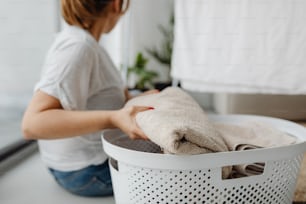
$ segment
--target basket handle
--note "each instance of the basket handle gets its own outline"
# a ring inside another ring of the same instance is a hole
[[[273,161],[268,161],[264,162],[259,162],[261,163],[263,168],[262,171],[263,172],[258,172],[257,174],[251,175],[244,175],[240,177],[234,178],[233,175],[229,175],[227,178],[221,177],[223,176],[223,172],[222,170],[224,167],[214,169],[215,171],[211,172],[215,175],[211,175],[215,178],[217,178],[216,181],[216,185],[218,185],[221,187],[227,187],[235,185],[237,185],[237,183],[243,184],[260,183],[264,182],[267,178],[268,176],[273,174]],[[235,165],[241,167],[245,165],[252,165],[248,163],[246,164],[241,164]]]
[[[118,171],[119,171],[118,162],[118,161],[110,157],[109,160],[110,165],[114,168],[113,169],[117,170]]]

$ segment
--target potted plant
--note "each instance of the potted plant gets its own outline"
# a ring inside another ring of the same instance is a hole
[[[140,52],[139,52],[136,57],[134,64],[132,66],[128,67],[128,78],[130,78],[132,74],[135,76],[136,76],[136,80],[135,89],[137,89],[143,91],[154,88],[153,82],[154,78],[158,77],[158,73],[154,71],[150,70],[148,70],[146,66],[148,62],[148,59],[144,57],[142,53]]]
[[[166,87],[171,85],[171,79],[170,75],[171,65],[171,61],[173,48],[174,34],[174,25],[175,21],[174,19],[174,15],[171,15],[169,22],[170,25],[167,27],[160,25],[158,27],[161,33],[163,34],[164,38],[160,46],[160,48],[146,49],[147,52],[157,61],[161,64],[168,68],[167,72],[168,74],[168,81],[164,82],[158,82],[153,84],[155,88],[160,90],[165,88]]]

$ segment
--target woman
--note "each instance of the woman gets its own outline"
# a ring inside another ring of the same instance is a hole
[[[138,107],[122,108],[124,103],[131,97],[124,88],[119,74],[105,50],[98,44],[101,34],[107,33],[113,29],[121,15],[126,11],[129,3],[124,4],[123,0],[61,0],[62,14],[69,26],[58,35],[47,55],[40,81],[36,84],[33,98],[24,115],[22,127],[25,139],[38,139],[41,156],[58,183],[67,190],[75,194],[85,196],[106,196],[112,194],[112,186],[106,154],[103,151],[100,136],[103,129],[119,128],[133,139],[139,138],[148,139],[135,123],[135,115],[139,112],[155,109],[151,107]],[[158,92],[154,90],[146,94]]]

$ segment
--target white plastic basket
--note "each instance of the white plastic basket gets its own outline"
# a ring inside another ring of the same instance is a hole
[[[257,120],[265,122],[298,138],[300,142],[296,144],[282,147],[251,150],[239,152],[225,152],[195,155],[177,156],[179,155],[158,154],[159,148],[152,143],[139,140],[131,141],[125,135],[119,132],[114,132],[104,133],[102,139],[105,152],[111,157],[110,166],[116,204],[200,204],[204,203],[223,204],[288,204],[292,202],[297,178],[304,152],[306,151],[306,129],[300,125],[284,120],[260,116],[230,115],[225,116],[211,115],[211,120],[235,124],[247,120]],[[264,172],[259,175],[234,179],[223,180],[221,177],[221,167],[242,164],[256,163],[254,162],[265,162],[265,167]]]

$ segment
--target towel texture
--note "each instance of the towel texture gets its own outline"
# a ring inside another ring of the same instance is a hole
[[[210,121],[202,109],[193,98],[180,89],[175,87],[170,87],[159,93],[155,94],[137,97],[129,101],[125,106],[130,106],[134,105],[139,106],[151,106],[156,109],[153,111],[147,111],[137,114],[136,119],[137,123],[144,132],[149,138],[152,141],[162,147],[165,152],[175,154],[196,154],[216,152],[228,151],[227,146],[221,135]]]
[[[234,151],[245,150],[263,147],[274,147],[287,145],[292,144],[296,142],[295,138],[268,125],[262,122],[254,121],[246,121],[238,125],[219,123],[214,124],[222,136],[228,146],[229,150]]]
[[[296,142],[295,138],[272,127],[264,123],[256,121],[246,121],[238,125],[219,123],[215,123],[215,126],[218,130],[222,136],[226,143],[230,151],[242,151],[260,148],[267,147],[274,147],[287,145],[292,144]],[[237,178],[245,176],[249,176],[262,174],[264,171],[265,163],[254,163],[252,164],[247,164],[235,165],[229,177],[233,178]]]
[[[152,142],[160,146],[165,153],[178,154],[197,154],[218,152],[231,151],[242,151],[265,147],[271,147],[287,145],[295,143],[296,139],[266,124],[256,121],[247,121],[238,125],[214,122],[210,121],[206,114],[193,98],[179,88],[174,87],[170,87],[159,93],[155,94],[137,97],[129,101],[125,106],[151,106],[156,109],[152,111],[146,111],[138,113],[136,117],[136,122]],[[263,173],[265,163],[255,163],[253,164],[243,164],[230,167],[226,167],[222,168],[223,178],[229,177],[234,178],[244,176],[257,175]]]

